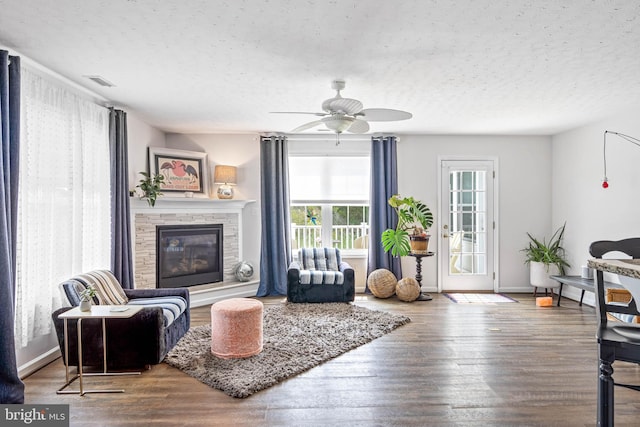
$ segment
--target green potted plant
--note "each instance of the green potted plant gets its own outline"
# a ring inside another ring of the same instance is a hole
[[[433,216],[427,205],[422,202],[411,197],[402,197],[397,194],[388,199],[388,203],[396,212],[398,216],[398,221],[395,229],[391,228],[385,230],[382,234],[381,239],[385,252],[391,251],[393,256],[405,256],[411,253],[427,253],[429,236],[426,232],[433,223]]]
[[[91,302],[92,298],[97,294],[93,285],[89,285],[79,293],[80,297],[80,303],[79,307],[81,311],[91,311]]]
[[[565,230],[565,224],[555,231],[548,243],[545,238],[542,241],[527,233],[530,240],[528,246],[522,250],[526,255],[525,263],[530,265],[530,284],[535,287],[552,288],[559,286],[559,282],[549,278],[549,276],[556,275],[564,275],[564,267],[570,267],[565,258],[565,251],[561,244]]]
[[[162,195],[161,186],[164,182],[164,176],[160,174],[152,175],[148,173],[144,172],[139,172],[145,178],[140,180],[140,184],[135,187],[140,189],[144,194],[139,198],[146,199],[151,207],[154,207],[156,200],[158,196]]]

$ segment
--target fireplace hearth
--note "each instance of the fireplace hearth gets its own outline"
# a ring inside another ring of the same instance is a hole
[[[185,287],[203,284],[214,283],[223,281],[223,224],[208,224],[188,225],[182,224],[180,225],[160,225],[156,227],[156,288],[164,288]]]

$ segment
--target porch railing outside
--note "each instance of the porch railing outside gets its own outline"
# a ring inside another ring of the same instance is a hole
[[[359,225],[340,225],[332,226],[331,232],[332,241],[329,245],[322,242],[322,225],[301,225],[291,224],[292,244],[292,248],[295,249],[305,247],[324,247],[322,246],[334,247],[342,250],[353,249],[356,239],[362,237],[365,242],[359,249],[366,248],[366,238],[364,237],[368,235],[369,228],[367,223],[362,223]]]

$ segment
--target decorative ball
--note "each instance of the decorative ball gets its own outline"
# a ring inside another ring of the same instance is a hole
[[[397,279],[391,271],[384,269],[377,269],[370,273],[367,279],[367,285],[373,295],[379,298],[389,298],[395,293],[396,289]]]
[[[406,302],[410,302],[416,300],[420,294],[420,288],[419,284],[416,279],[409,277],[401,279],[397,284],[395,292],[398,298],[399,299]]]
[[[238,281],[243,282],[249,281],[253,275],[254,271],[252,264],[246,261],[241,261],[233,266],[233,273]]]

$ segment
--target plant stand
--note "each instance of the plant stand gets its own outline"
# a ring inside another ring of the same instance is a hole
[[[421,282],[422,278],[421,269],[422,271],[421,263],[423,257],[429,257],[434,255],[434,252],[428,252],[423,254],[417,253],[409,253],[409,256],[416,257],[416,274],[415,278],[419,285],[421,290],[422,285]],[[433,298],[428,294],[424,293],[421,291],[419,297],[414,301],[429,301]]]

